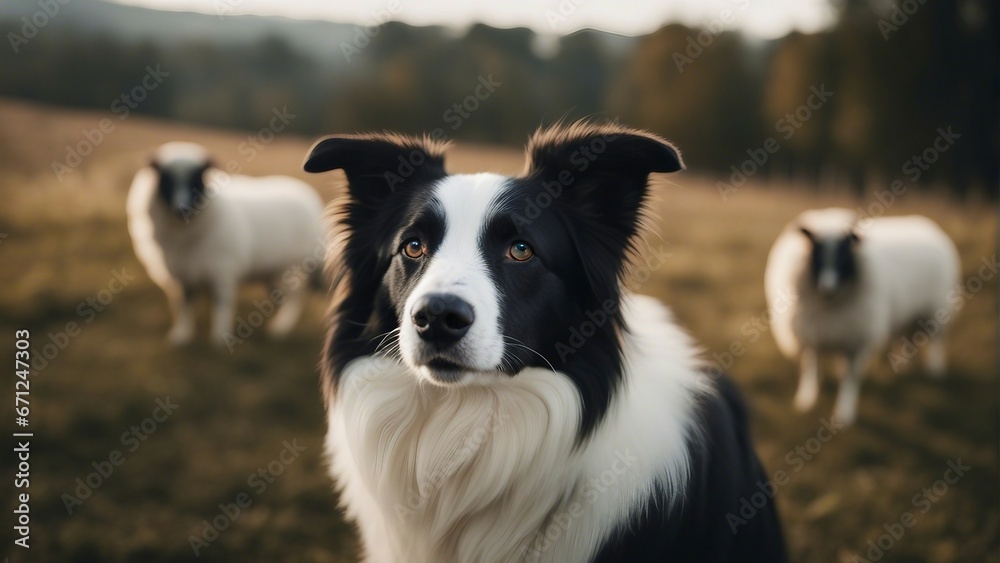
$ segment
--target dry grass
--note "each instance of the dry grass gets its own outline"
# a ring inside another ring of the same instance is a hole
[[[186,561],[194,558],[187,539],[241,492],[248,491],[254,503],[200,555],[202,560],[354,561],[355,541],[337,509],[321,459],[323,416],[315,369],[322,332],[323,299],[316,295],[304,320],[287,341],[276,344],[257,334],[231,354],[200,342],[185,350],[171,350],[162,343],[169,321],[165,301],[134,258],[126,232],[123,207],[129,179],[154,145],[186,138],[207,144],[222,163],[235,158],[250,174],[279,173],[302,176],[329,199],[336,194],[329,177],[312,177],[297,171],[310,140],[281,136],[249,162],[237,149],[245,135],[132,118],[121,123],[83,164],[59,183],[49,165],[101,117],[5,101],[0,106],[0,231],[9,235],[0,244],[0,325],[10,354],[13,329],[30,328],[36,351],[71,321],[83,329],[33,380],[32,561]],[[639,289],[665,299],[711,356],[740,341],[747,351],[729,368],[752,401],[757,447],[769,471],[786,470],[792,477],[777,493],[790,549],[796,561],[851,561],[905,511],[915,511],[917,522],[881,560],[886,561],[997,561],[998,544],[998,408],[996,282],[991,280],[966,306],[950,334],[952,366],[945,381],[930,381],[918,366],[896,376],[882,357],[864,384],[857,426],[838,434],[796,472],[785,456],[814,436],[832,407],[833,381],[828,379],[818,408],[801,415],[791,409],[796,369],[780,357],[768,333],[755,341],[740,328],[765,312],[762,279],[766,250],[784,224],[805,207],[869,204],[835,194],[817,196],[783,188],[747,187],[723,203],[710,180],[686,174],[670,177],[660,190],[658,234],[670,256]],[[909,194],[890,209],[893,214],[918,212],[936,219],[959,243],[966,277],[974,275],[980,258],[995,255],[995,210]],[[168,396],[181,406],[70,516],[60,499],[115,449],[126,451],[119,436],[151,414],[155,399]],[[450,155],[452,171],[492,170],[516,173],[522,165],[519,152],[459,145]],[[284,441],[295,439],[308,449],[259,495],[247,483],[248,476],[277,457]],[[960,459],[973,468],[923,514],[912,498],[943,476],[948,460]],[[137,277],[88,323],[76,309],[106,287],[116,269]],[[239,314],[246,317],[263,292],[248,288]],[[3,545],[11,545],[10,526],[3,527]],[[11,553],[11,561],[28,561],[24,553]],[[661,241],[651,233],[646,239],[655,249]]]

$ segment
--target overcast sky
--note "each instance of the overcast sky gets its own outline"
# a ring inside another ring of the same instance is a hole
[[[834,22],[835,12],[828,0],[698,0],[653,2],[634,0],[601,1],[597,0],[357,0],[350,1],[334,0],[111,0],[119,3],[153,8],[208,13],[276,15],[302,19],[317,19],[366,25],[374,22],[382,23],[390,11],[392,19],[415,25],[444,25],[462,29],[473,23],[480,22],[503,28],[525,26],[541,33],[562,34],[588,27],[626,35],[639,35],[651,32],[667,23],[678,22],[693,26],[719,26],[741,30],[754,37],[775,39],[793,30],[811,32],[824,28]]]

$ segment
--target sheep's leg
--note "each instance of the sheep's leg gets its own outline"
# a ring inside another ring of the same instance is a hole
[[[846,377],[850,368],[850,362],[848,357],[843,354],[838,354],[833,357],[833,372],[838,380],[841,380]]]
[[[800,361],[800,378],[798,388],[794,400],[794,405],[796,409],[802,412],[809,410],[814,406],[818,395],[818,359],[815,350],[806,348],[802,350]]]
[[[231,330],[235,307],[236,293],[236,283],[218,280],[213,285],[213,297],[211,331],[211,341],[217,345],[226,345],[228,340],[232,339]]]
[[[943,334],[940,333],[929,341],[924,352],[924,360],[925,366],[933,379],[940,379],[944,377],[947,364],[947,356]]]
[[[175,346],[187,344],[192,340],[195,332],[195,321],[192,303],[193,297],[193,291],[189,288],[185,288],[180,282],[164,288],[167,295],[173,318],[173,324],[167,336],[168,343]]]
[[[862,374],[868,363],[870,352],[866,350],[859,350],[849,356],[849,364],[848,369],[840,384],[833,415],[833,422],[848,425],[852,424],[855,418]]]
[[[281,338],[287,335],[297,322],[304,307],[306,295],[306,281],[298,280],[284,285],[285,300],[267,326],[268,334],[275,338]]]

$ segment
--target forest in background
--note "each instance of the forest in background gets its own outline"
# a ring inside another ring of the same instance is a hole
[[[699,29],[671,23],[644,37],[630,38],[586,29],[563,37],[540,36],[528,29],[498,29],[478,24],[464,31],[378,21],[370,27],[275,18],[160,12],[90,0],[72,0],[50,17],[37,18],[41,3],[17,0],[0,5],[0,23],[9,44],[0,49],[0,95],[106,112],[110,118],[138,114],[251,131],[266,128],[275,111],[293,114],[286,130],[307,135],[379,129],[419,133],[440,129],[447,138],[518,145],[540,124],[583,117],[614,119],[664,135],[681,147],[691,168],[716,174],[725,183],[739,182],[741,173],[808,186],[850,185],[859,195],[901,179],[916,190],[946,190],[961,198],[983,193],[996,198],[998,141],[997,126],[997,3],[988,0],[883,2],[844,0],[837,25],[817,34],[794,33],[769,42],[723,30],[724,14]],[[164,78],[139,101],[122,100],[158,67]],[[943,135],[950,140],[931,162],[914,162]],[[54,147],[53,160],[65,157]]]

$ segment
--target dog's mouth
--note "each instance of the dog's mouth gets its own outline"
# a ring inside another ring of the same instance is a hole
[[[484,370],[461,363],[452,360],[444,357],[438,356],[419,364],[420,371],[432,382],[443,385],[447,385],[460,384],[471,375],[475,378],[476,375],[490,373],[494,373],[494,370]]]
[[[468,371],[468,368],[457,363],[443,358],[434,358],[425,364],[429,369],[436,371]]]
[[[433,381],[446,384],[458,382],[466,373],[476,370],[442,357],[437,357],[425,362],[422,366],[426,374]]]

